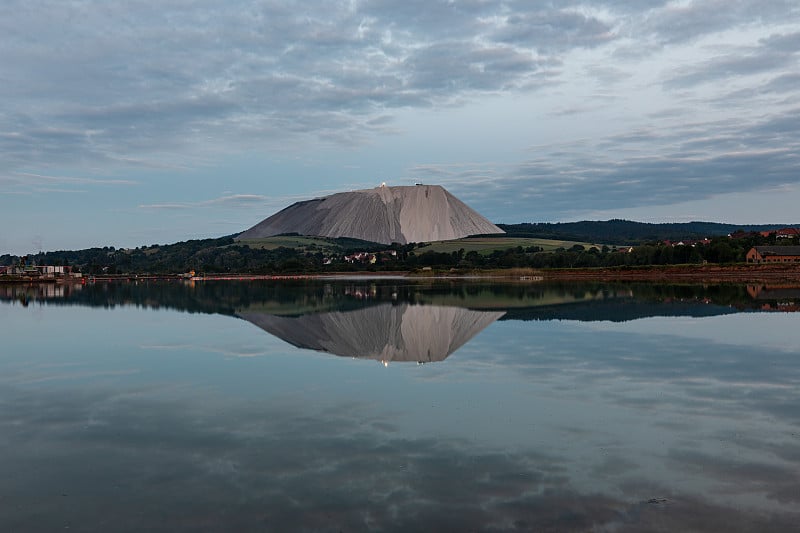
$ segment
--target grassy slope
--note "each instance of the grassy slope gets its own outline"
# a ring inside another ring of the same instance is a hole
[[[273,250],[281,247],[292,248],[307,248],[314,246],[319,248],[328,249],[335,246],[325,239],[312,237],[290,236],[276,236],[274,237],[242,240],[237,242],[237,244],[248,244],[251,248]]]
[[[417,254],[429,251],[449,253],[463,248],[465,252],[474,251],[486,255],[496,250],[504,250],[521,246],[525,248],[533,246],[540,247],[547,251],[551,251],[561,247],[565,249],[577,244],[589,248],[596,245],[599,249],[602,245],[585,242],[507,236],[509,237],[471,237],[455,240],[434,242],[416,250]],[[382,245],[349,239],[331,239],[319,237],[284,235],[258,239],[251,239],[238,241],[242,244],[246,244],[253,248],[258,248],[272,250],[283,247],[307,251],[312,250],[331,252],[336,252],[344,248],[357,248],[361,247],[373,249]]]
[[[421,249],[416,253],[422,253],[429,251],[450,253],[463,248],[465,252],[476,251],[486,256],[496,250],[503,250],[520,246],[524,248],[533,246],[540,247],[547,251],[551,251],[561,247],[567,249],[576,244],[589,248],[593,246],[601,249],[602,245],[583,242],[508,236],[496,238],[476,237],[470,237],[458,240],[435,242]]]
[[[337,252],[343,249],[366,247],[371,249],[378,245],[355,239],[333,239],[322,237],[318,237],[291,235],[280,235],[271,237],[255,239],[249,239],[238,241],[235,244],[246,244],[252,248],[259,249],[274,250],[281,247],[296,249],[301,249],[305,251],[332,251]]]

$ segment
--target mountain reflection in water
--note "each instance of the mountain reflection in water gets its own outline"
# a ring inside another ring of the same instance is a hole
[[[80,287],[52,285],[0,285],[0,436],[0,531],[575,531],[796,531],[800,518],[800,336],[795,315],[799,294],[792,287],[619,284],[475,283],[341,280],[294,283],[108,283]],[[368,361],[313,354],[306,349],[390,361],[447,360],[436,365],[392,364],[388,370]]]
[[[236,315],[297,347],[346,356],[379,360],[386,363],[406,361],[427,362],[442,361],[489,325],[504,315],[503,311],[476,311],[464,308],[447,306],[382,303],[368,308],[342,312],[328,312],[302,315],[298,317],[286,317],[263,313],[243,311]]]
[[[0,285],[0,299],[28,304],[80,305],[109,308],[120,306],[161,308],[238,317],[297,347],[350,357],[389,361],[429,362],[442,361],[496,320],[561,320],[621,322],[656,316],[706,317],[746,311],[797,310],[800,291],[797,287],[753,285],[729,286],[574,283],[497,284],[406,280],[321,280],[301,283],[260,281],[238,282],[124,282],[87,285]]]

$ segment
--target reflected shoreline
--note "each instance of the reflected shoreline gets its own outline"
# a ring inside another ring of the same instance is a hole
[[[33,303],[111,308],[121,306],[176,309],[180,311],[227,314],[231,315],[255,307],[260,310],[283,316],[365,307],[383,302],[453,306],[479,310],[516,311],[515,316],[525,309],[563,308],[567,306],[602,305],[621,302],[679,307],[686,316],[706,316],[699,306],[714,306],[718,312],[761,311],[775,310],[793,312],[800,310],[800,283],[698,284],[577,282],[497,283],[475,280],[410,280],[406,278],[360,279],[347,277],[342,279],[263,281],[226,281],[197,283],[190,281],[149,281],[60,284],[40,283],[0,285],[0,302],[18,303],[24,306]],[[660,315],[655,309],[643,310],[637,318]],[[667,311],[668,317],[679,310]],[[613,315],[602,320],[615,320]],[[547,313],[538,313],[545,320]],[[556,313],[551,319],[560,318]]]
[[[120,283],[7,285],[0,288],[0,301],[23,305],[75,305],[110,309],[129,306],[147,309],[169,309],[191,313],[218,314],[242,319],[296,347],[348,357],[377,360],[386,364],[392,361],[426,363],[442,361],[495,321],[549,321],[554,320],[624,322],[654,317],[707,317],[746,312],[792,312],[800,310],[800,285],[683,285],[582,283],[492,284],[473,282],[346,279],[342,280],[269,282],[263,281],[234,282],[228,281],[196,283],[189,281]]]

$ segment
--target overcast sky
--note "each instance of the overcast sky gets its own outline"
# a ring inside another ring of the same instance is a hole
[[[615,0],[579,2],[420,0],[280,1],[140,0],[3,0],[0,17],[0,254],[95,246],[136,246],[239,233],[292,202],[338,191],[418,182],[439,183],[493,221],[506,223],[621,218],[652,222],[702,220],[742,223],[800,223],[800,4],[795,0]]]

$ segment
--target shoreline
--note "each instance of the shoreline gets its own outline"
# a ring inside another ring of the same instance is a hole
[[[504,270],[438,271],[337,272],[287,275],[249,275],[245,274],[211,275],[192,278],[197,281],[236,280],[285,280],[320,279],[361,280],[382,279],[487,281],[532,283],[554,281],[568,282],[575,281],[623,282],[634,281],[661,283],[689,282],[704,283],[738,283],[779,282],[800,283],[800,265],[776,264],[757,264],[707,265],[655,265],[636,267],[616,267],[545,269],[514,268]]]
[[[212,274],[188,277],[184,274],[88,276],[80,278],[46,278],[0,279],[0,284],[35,284],[43,283],[72,284],[121,281],[129,282],[148,281],[250,281],[263,280],[282,281],[305,280],[377,280],[382,279],[492,281],[514,282],[585,281],[614,282],[636,281],[659,283],[690,282],[703,283],[793,282],[800,283],[800,265],[790,264],[753,264],[707,265],[657,265],[634,267],[614,267],[547,269],[514,268],[505,270],[475,270],[423,271],[339,272],[265,275],[253,274]]]
[[[707,265],[680,265],[613,268],[551,270],[544,272],[545,280],[562,281],[641,281],[659,283],[681,282],[716,283],[800,282],[800,265],[768,264],[761,264]]]

